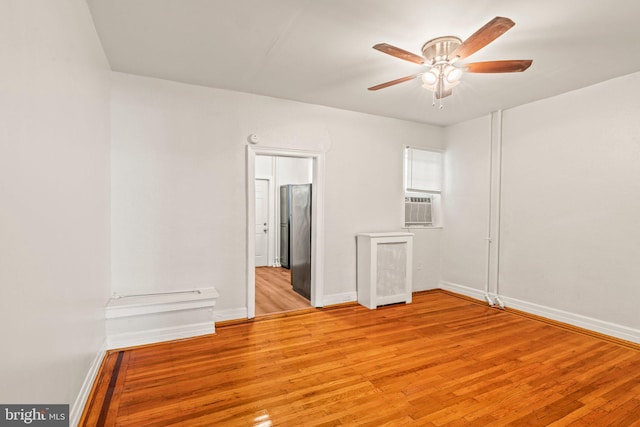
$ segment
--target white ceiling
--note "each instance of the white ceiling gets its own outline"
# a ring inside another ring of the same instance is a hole
[[[640,1],[635,0],[228,0],[87,0],[112,70],[200,85],[252,93],[438,125],[448,125],[569,91],[640,70]],[[432,96],[416,80],[373,92],[366,87],[422,71],[423,67],[395,58],[372,49],[373,44],[385,42],[418,54],[423,43],[437,36],[452,35],[465,39],[496,15],[511,18],[516,24],[511,30],[464,62],[506,59],[533,59],[533,66],[523,73],[497,74],[466,74],[451,96],[444,99],[445,109],[432,108]],[[596,100],[606,106],[607,99]]]

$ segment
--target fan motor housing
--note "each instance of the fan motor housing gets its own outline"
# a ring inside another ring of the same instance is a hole
[[[426,60],[432,64],[443,61],[451,60],[450,55],[462,42],[460,38],[453,36],[445,36],[443,37],[439,37],[426,42],[422,47],[422,54]]]

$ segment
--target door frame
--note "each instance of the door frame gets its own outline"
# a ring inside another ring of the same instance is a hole
[[[280,157],[312,158],[312,207],[311,212],[312,216],[311,239],[311,298],[310,302],[313,307],[323,307],[324,263],[324,182],[325,156],[323,152],[302,150],[282,149],[274,147],[247,146],[246,154],[247,212],[246,237],[247,241],[246,262],[247,318],[255,318],[255,178],[255,155],[260,155]]]

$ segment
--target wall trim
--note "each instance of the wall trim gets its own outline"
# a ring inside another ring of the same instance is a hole
[[[340,304],[350,302],[357,302],[357,292],[347,292],[345,293],[341,293],[325,295],[323,297],[324,306]]]
[[[247,319],[247,308],[246,307],[242,308],[239,308],[223,310],[214,310],[214,322],[218,322],[225,321],[243,319]]]
[[[238,320],[247,320],[247,308],[234,308],[236,309],[219,310],[215,310],[214,317],[215,322],[222,322]],[[341,293],[325,295],[323,296],[323,300],[326,306],[342,304],[344,303],[357,302],[357,292],[347,292],[345,293]]]
[[[500,295],[501,299],[507,308],[511,308],[542,317],[571,325],[634,343],[640,344],[640,330],[578,314],[513,298]],[[454,283],[441,280],[439,288],[464,295],[480,300],[484,300],[484,295],[483,291]]]
[[[482,290],[469,287],[451,282],[445,281],[439,281],[439,288],[456,293],[468,296],[479,300],[484,301],[484,291]]]
[[[114,334],[107,336],[107,349],[111,350],[175,340],[216,333],[215,332],[215,325],[212,321],[164,328],[152,329]]]
[[[115,319],[125,317],[131,317],[140,316],[146,314],[165,313],[184,310],[191,310],[201,308],[212,308],[215,304],[215,298],[196,300],[186,301],[169,301],[145,304],[129,305],[123,305],[119,306],[107,305],[105,312],[106,319]]]
[[[572,325],[635,343],[640,344],[640,330],[609,322],[553,308],[536,304],[513,298],[502,296],[500,297],[506,306],[512,308]]]
[[[431,284],[426,284],[422,285],[412,286],[412,293],[414,293],[426,291],[436,290],[441,289],[436,286],[435,287]]]
[[[71,406],[69,416],[70,426],[77,426],[79,422],[92,389],[107,350],[107,343],[105,341],[92,361],[78,394],[74,402]]]

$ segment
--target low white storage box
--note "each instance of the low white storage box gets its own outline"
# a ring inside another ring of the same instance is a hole
[[[214,288],[203,288],[194,290],[142,295],[114,297],[109,300],[106,309],[106,325],[107,345],[109,349],[120,348],[185,338],[202,335],[215,333],[214,312],[214,306],[219,295]]]

